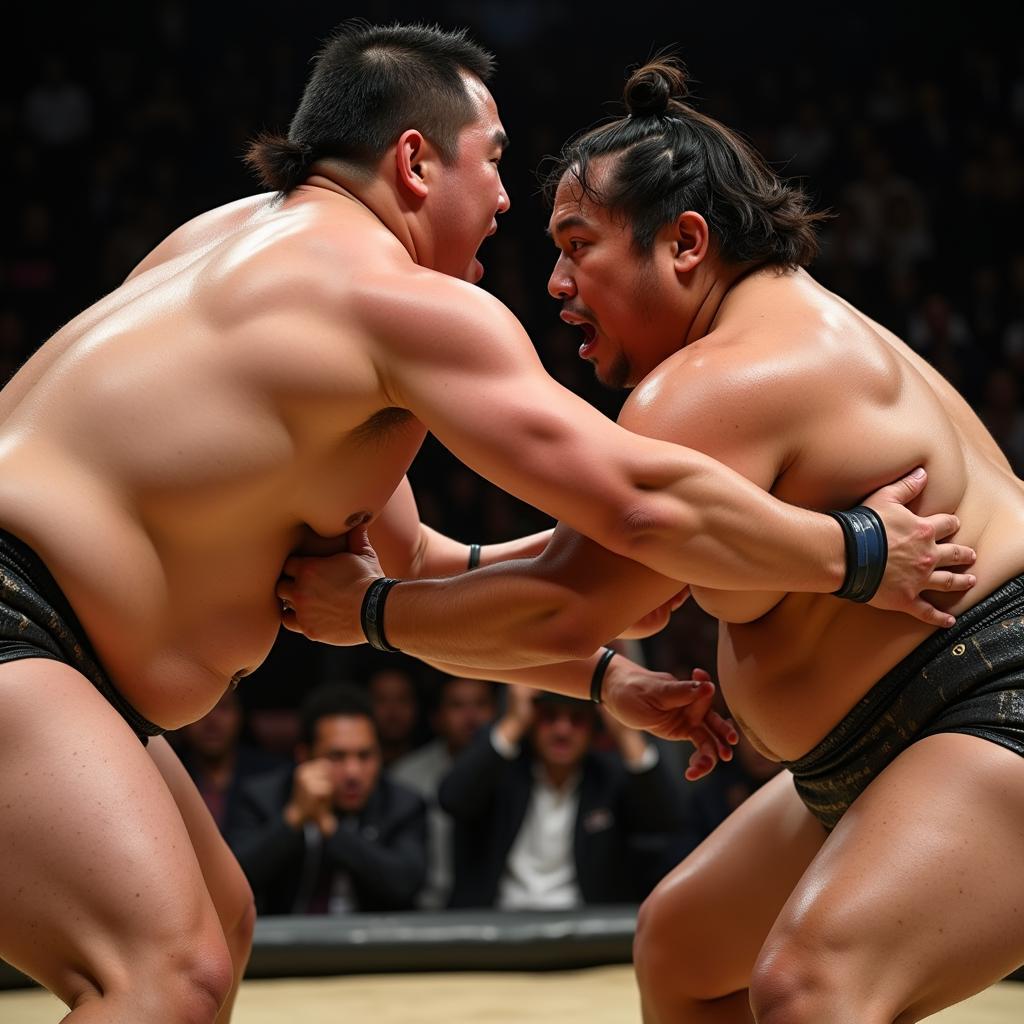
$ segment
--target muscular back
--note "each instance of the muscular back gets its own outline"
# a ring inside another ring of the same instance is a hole
[[[848,507],[918,464],[929,470],[929,485],[914,510],[922,514],[954,510],[963,524],[957,540],[977,549],[977,588],[946,605],[955,615],[1024,569],[1024,490],[985,428],[953,388],[905,344],[802,274],[761,274],[743,283],[727,301],[715,332],[664,362],[632,395],[620,421],[633,429],[696,447],[732,466],[785,501],[820,510]],[[928,635],[929,628],[902,616],[824,596],[801,594],[741,594],[692,588],[697,601],[720,620],[719,676],[730,707],[765,752],[788,759],[801,755],[822,738],[873,683]]]
[[[217,700],[231,679],[260,663],[275,639],[279,620],[273,587],[283,561],[310,530],[324,536],[338,535],[384,506],[423,439],[423,427],[404,410],[392,410],[372,360],[359,313],[364,278],[383,275],[408,256],[395,239],[382,245],[380,224],[353,202],[325,206],[299,194],[281,207],[260,196],[213,211],[180,229],[151,254],[122,286],[72,321],[44,345],[0,394],[0,524],[35,547],[67,594],[114,681],[145,716],[168,728],[197,717]],[[327,303],[337,316],[318,315]]]

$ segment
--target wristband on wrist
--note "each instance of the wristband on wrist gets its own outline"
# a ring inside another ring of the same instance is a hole
[[[846,557],[846,574],[842,587],[835,592],[835,596],[862,603],[870,601],[877,591],[885,572],[888,554],[887,539],[884,526],[878,515],[871,509],[865,506],[859,506],[846,511],[831,511],[827,513],[839,523],[843,531]]]
[[[596,704],[602,704],[601,695],[602,685],[607,669],[609,663],[615,655],[616,652],[610,647],[605,647],[602,654],[595,667],[592,677],[590,689],[590,700]]]
[[[390,644],[386,639],[383,622],[385,600],[389,591],[400,580],[384,577],[373,580],[363,598],[360,615],[361,626],[368,643],[377,650],[392,653],[399,652],[400,649]]]
[[[472,570],[479,566],[481,554],[481,545],[478,543],[473,543],[469,545],[469,553],[467,571]]]

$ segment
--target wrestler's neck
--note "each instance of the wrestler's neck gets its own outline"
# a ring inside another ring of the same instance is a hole
[[[729,306],[743,283],[764,272],[765,268],[761,265],[744,265],[728,264],[715,259],[707,259],[701,263],[687,287],[688,322],[684,335],[683,347],[703,338],[722,326],[728,315]]]
[[[416,213],[380,174],[361,174],[355,171],[349,171],[340,162],[323,160],[314,164],[304,185],[325,190],[352,201],[371,215],[401,243],[414,262],[422,266],[430,266],[428,255],[429,245],[426,241]]]

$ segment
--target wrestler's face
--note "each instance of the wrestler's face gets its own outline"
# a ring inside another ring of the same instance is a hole
[[[369,719],[360,715],[331,715],[317,721],[313,746],[309,752],[312,759],[322,758],[328,762],[333,791],[333,805],[342,813],[357,813],[365,806],[378,780],[381,767],[381,755],[373,725]]]
[[[480,80],[468,74],[463,78],[476,112],[475,119],[460,131],[457,159],[445,167],[431,190],[431,230],[434,242],[434,270],[475,283],[483,277],[483,266],[477,257],[477,252],[485,238],[497,231],[496,216],[509,210],[510,202],[500,176],[499,165],[507,140],[493,97]]]
[[[593,364],[598,379],[609,388],[633,387],[682,344],[686,322],[679,305],[676,271],[666,248],[657,244],[651,257],[638,254],[634,246],[631,226],[583,194],[573,174],[565,174],[558,188],[548,231],[559,251],[548,285],[549,294],[562,302],[561,319],[582,329],[584,338],[578,354]],[[596,162],[590,173],[599,190],[603,173]]]

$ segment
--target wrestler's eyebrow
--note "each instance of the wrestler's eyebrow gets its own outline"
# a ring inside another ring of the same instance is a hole
[[[564,217],[555,224],[554,231],[549,227],[545,229],[545,233],[549,237],[574,227],[581,227],[586,228],[590,226],[588,221],[584,217],[575,214]]]
[[[496,130],[493,136],[493,143],[497,146],[504,152],[510,146],[510,140],[504,131],[500,130]]]

